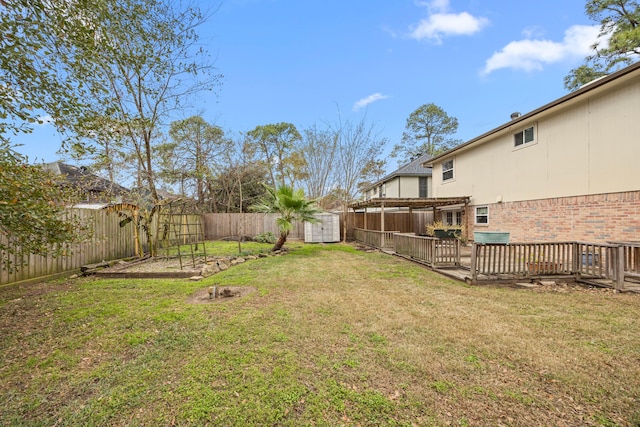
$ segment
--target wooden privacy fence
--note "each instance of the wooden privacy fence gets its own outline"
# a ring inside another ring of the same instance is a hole
[[[544,242],[542,243],[473,244],[471,256],[471,282],[476,283],[481,275],[491,278],[533,277],[538,276],[565,275],[572,275],[579,279],[583,278],[596,279],[611,279],[615,284],[616,289],[622,289],[625,275],[625,246],[610,244],[598,244],[579,242]]]
[[[253,237],[259,234],[270,232],[277,236],[280,234],[276,222],[279,214],[248,213],[210,213],[202,216],[205,236],[207,240],[215,240],[232,236],[246,236]],[[304,239],[304,224],[297,222],[293,224],[293,229],[289,235],[289,239]]]
[[[425,234],[427,225],[433,223],[433,212],[429,211],[403,211],[399,212],[389,211],[385,211],[384,216],[385,230],[396,230],[399,232],[406,233]],[[380,212],[355,212],[348,213],[347,232],[348,237],[353,237],[356,228],[381,231],[381,216]],[[366,216],[366,228],[365,225],[365,214]]]
[[[421,261],[434,268],[460,265],[460,241],[457,239],[439,239],[434,237],[422,236],[418,236],[413,234],[399,233],[393,235],[394,248],[397,254],[412,258]]]
[[[66,245],[63,255],[56,257],[21,254],[18,247],[15,251],[16,255],[11,256],[6,252],[1,253],[2,259],[10,259],[14,265],[21,267],[11,271],[4,269],[0,269],[0,285],[38,278],[66,272],[78,269],[84,265],[103,261],[129,257],[134,255],[134,239],[133,226],[131,222],[123,227],[119,226],[121,219],[116,213],[110,213],[100,210],[72,209],[69,213],[78,217],[87,225],[91,235],[82,242]],[[0,239],[6,244],[8,240],[6,235],[0,234]],[[143,232],[141,238],[142,244],[146,245],[146,237]]]

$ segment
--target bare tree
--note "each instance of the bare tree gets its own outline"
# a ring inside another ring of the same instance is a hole
[[[304,160],[304,164],[301,173],[301,182],[304,184],[306,193],[311,199],[319,199],[328,194],[334,183],[336,167],[335,162],[339,136],[337,132],[330,129],[319,129],[315,124],[313,126],[303,131],[303,138],[299,145],[298,150]]]
[[[84,88],[91,96],[84,100],[85,107],[82,113],[65,118],[64,124],[75,132],[77,143],[70,146],[82,149],[85,142],[106,150],[105,141],[110,141],[110,134],[116,131],[121,139],[124,155],[133,154],[137,168],[139,180],[149,193],[153,201],[158,201],[154,160],[154,144],[172,111],[185,106],[191,96],[204,90],[213,90],[220,77],[212,73],[213,68],[206,58],[206,53],[198,44],[197,29],[208,17],[194,6],[183,7],[168,0],[124,0],[106,2],[98,1],[89,4],[82,16],[87,32],[84,43],[73,47],[67,54],[78,59],[69,65],[68,74],[76,81],[81,81]]]
[[[355,123],[348,121],[344,123],[340,122],[337,131],[338,136],[336,164],[336,193],[340,199],[345,217],[348,212],[349,205],[355,200],[359,192],[359,183],[368,179],[367,172],[372,170],[370,165],[378,160],[377,159],[387,141],[381,137],[374,124],[367,123],[366,117]],[[343,239],[346,239],[346,221],[343,221]]]
[[[264,195],[266,191],[263,183],[268,180],[268,172],[263,162],[256,159],[255,146],[245,140],[237,139],[223,155],[223,161],[224,167],[217,172],[208,182],[208,191],[213,212],[246,212],[249,207]]]

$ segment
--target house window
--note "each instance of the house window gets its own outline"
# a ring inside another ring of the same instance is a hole
[[[462,225],[462,212],[460,211],[450,211],[445,213],[445,221],[446,225],[451,225],[449,226],[458,225]]]
[[[535,141],[535,127],[531,126],[514,134],[514,146],[517,147],[522,146],[526,144],[531,143]]]
[[[442,163],[442,180],[445,181],[453,179],[454,175],[454,163],[453,159],[447,161]]]
[[[428,181],[427,177],[419,177],[419,197],[424,198],[428,197]]]
[[[475,210],[475,223],[478,224],[488,224],[488,209],[487,205],[482,207],[476,207]]]

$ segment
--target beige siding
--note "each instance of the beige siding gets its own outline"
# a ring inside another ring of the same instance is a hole
[[[401,179],[397,177],[385,182],[383,192],[386,198],[397,198],[402,197],[401,194],[402,192],[400,187]]]
[[[400,177],[396,177],[386,182],[382,185],[383,193],[386,198],[419,198],[419,176],[401,176]],[[369,191],[365,195],[366,199],[377,198],[379,197],[379,191],[380,185],[374,189]],[[427,177],[428,197],[431,197],[432,186],[432,181],[431,177]]]
[[[640,77],[636,77],[607,90],[583,96],[532,117],[530,121],[502,131],[486,138],[482,144],[455,152],[454,179],[443,184],[441,162],[434,164],[434,197],[444,197],[472,195],[471,204],[476,205],[503,202],[630,191],[640,188],[640,170],[637,166],[640,150],[635,123],[640,115]],[[516,149],[513,144],[513,133],[530,125],[536,125],[536,142]]]
[[[401,193],[399,197],[406,198],[419,198],[419,181],[418,177],[410,176],[405,177],[401,177],[399,178]]]

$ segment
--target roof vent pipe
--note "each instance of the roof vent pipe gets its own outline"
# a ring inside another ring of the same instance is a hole
[[[520,112],[513,112],[510,116],[511,119],[513,120],[521,116]]]

